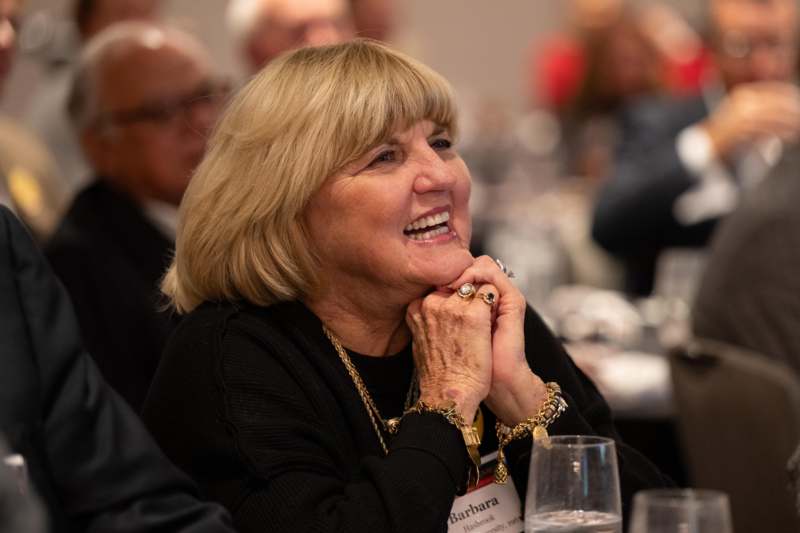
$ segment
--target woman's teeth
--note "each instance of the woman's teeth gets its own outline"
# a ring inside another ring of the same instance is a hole
[[[437,214],[425,217],[422,217],[411,223],[405,228],[405,232],[409,233],[415,230],[419,230],[448,222],[450,217],[449,212],[445,211]]]
[[[435,229],[422,233],[412,233],[407,236],[413,240],[426,240],[434,238],[434,237],[448,233],[451,230],[446,226],[442,226]]]

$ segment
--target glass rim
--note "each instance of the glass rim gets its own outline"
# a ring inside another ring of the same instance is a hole
[[[551,443],[556,445],[574,448],[585,448],[611,445],[615,445],[615,441],[611,438],[589,435],[550,435],[549,439]]]
[[[673,504],[677,505],[688,501],[701,502],[728,502],[728,494],[720,490],[706,489],[682,488],[667,489],[646,489],[635,492],[634,501],[643,499],[646,497],[652,501],[668,505]]]

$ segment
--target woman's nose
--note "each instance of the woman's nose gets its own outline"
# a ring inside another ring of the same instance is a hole
[[[455,180],[455,176],[440,154],[431,149],[418,162],[417,174],[414,183],[414,192],[421,194],[438,191],[446,191],[453,188]]]

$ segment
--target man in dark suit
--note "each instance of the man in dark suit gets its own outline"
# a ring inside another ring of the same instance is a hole
[[[217,115],[224,93],[211,72],[210,60],[199,44],[187,34],[147,22],[123,22],[103,30],[87,44],[78,67],[70,102],[70,114],[79,131],[81,144],[97,176],[94,182],[78,194],[47,248],[47,256],[72,297],[87,346],[107,380],[137,410],[141,407],[170,328],[170,318],[159,311],[159,281],[168,264],[173,246],[176,210],[192,172],[203,156],[206,136]]]
[[[622,119],[623,139],[612,176],[598,196],[592,230],[595,240],[608,250],[623,259],[628,269],[627,283],[629,292],[646,294],[652,291],[656,262],[661,251],[669,247],[700,247],[706,244],[718,220],[735,207],[740,190],[758,182],[779,158],[783,141],[796,138],[800,132],[800,93],[793,83],[797,60],[798,32],[797,9],[794,0],[710,0],[711,47],[719,78],[708,83],[702,96],[684,101],[649,100],[631,108]]]
[[[135,414],[103,380],[82,345],[76,320],[69,299],[21,224],[6,207],[0,206],[0,372],[0,433],[5,434],[12,452],[22,455],[26,462],[31,486],[43,501],[54,532],[93,531],[108,533],[165,531],[211,533],[232,531],[227,514],[216,505],[199,503],[192,483],[164,457]]]
[[[712,242],[710,257],[692,312],[694,334],[700,337],[709,338],[744,347],[785,363],[800,373],[800,207],[800,147],[794,147],[784,155],[780,163],[764,181],[744,198],[741,204],[720,226]]]

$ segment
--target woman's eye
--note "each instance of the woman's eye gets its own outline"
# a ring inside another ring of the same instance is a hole
[[[452,147],[452,143],[450,140],[443,138],[433,140],[430,144],[431,147],[438,150],[446,150]]]
[[[397,159],[395,150],[386,150],[379,153],[368,165],[368,168],[382,163],[393,162]]]

